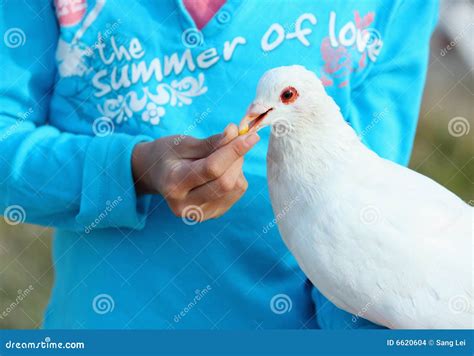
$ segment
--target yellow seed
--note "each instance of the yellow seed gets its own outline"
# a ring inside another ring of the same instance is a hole
[[[244,128],[239,131],[239,135],[243,135],[247,133],[249,130],[249,129],[250,128],[246,127]]]

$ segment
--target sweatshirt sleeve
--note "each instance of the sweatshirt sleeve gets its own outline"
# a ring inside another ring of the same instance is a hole
[[[425,81],[429,56],[430,38],[437,21],[438,7],[438,0],[403,0],[396,3],[393,10],[381,16],[376,26],[384,29],[382,33],[383,45],[379,56],[367,76],[358,84],[352,93],[352,103],[349,118],[351,123],[366,145],[383,157],[404,165],[408,164],[413,144]]]
[[[0,86],[0,214],[12,223],[27,222],[73,230],[84,230],[91,226],[95,228],[122,227],[139,229],[144,226],[149,197],[137,197],[134,188],[131,164],[132,150],[137,143],[152,139],[144,136],[132,136],[124,134],[113,134],[103,137],[65,133],[48,124],[49,105],[55,82],[56,72],[55,51],[58,40],[58,27],[52,1],[39,0],[35,1],[2,1],[0,7],[0,28],[3,39],[1,47]]]
[[[380,25],[387,24],[383,33],[383,47],[378,58],[367,77],[360,82],[352,93],[352,102],[350,114],[350,122],[365,144],[381,156],[404,165],[408,163],[413,144],[427,69],[430,39],[437,20],[438,4],[437,0],[402,0],[396,4],[394,9],[383,15],[385,20]],[[365,310],[361,310],[355,316],[336,307],[314,287],[312,293],[316,308],[316,316],[321,329],[364,329],[383,328],[364,319]],[[377,300],[375,295],[373,300],[367,300],[367,309]]]

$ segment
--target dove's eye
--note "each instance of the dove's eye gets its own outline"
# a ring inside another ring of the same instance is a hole
[[[293,87],[287,87],[282,91],[280,95],[280,99],[284,104],[288,104],[292,103],[297,99],[298,95],[298,91]]]

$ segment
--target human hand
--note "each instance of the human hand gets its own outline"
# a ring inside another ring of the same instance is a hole
[[[202,221],[221,216],[232,207],[245,192],[248,184],[242,172],[243,157],[259,140],[259,136],[255,133],[238,136],[238,127],[231,123],[222,134],[211,136],[205,139],[198,139],[188,136],[170,136],[158,139],[154,141],[138,144],[133,151],[132,166],[137,193],[161,194],[166,200],[174,215],[186,217],[187,207],[197,207],[201,210],[192,217]]]

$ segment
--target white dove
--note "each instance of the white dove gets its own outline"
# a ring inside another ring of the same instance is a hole
[[[267,157],[268,181],[272,204],[281,236],[304,272],[321,293],[341,309],[389,328],[473,328],[473,246],[472,233],[473,219],[472,208],[448,190],[421,174],[382,158],[366,147],[343,118],[337,105],[326,93],[322,84],[315,74],[301,66],[289,66],[272,69],[265,73],[258,84],[256,96],[240,125],[241,133],[272,125],[272,130]]]

